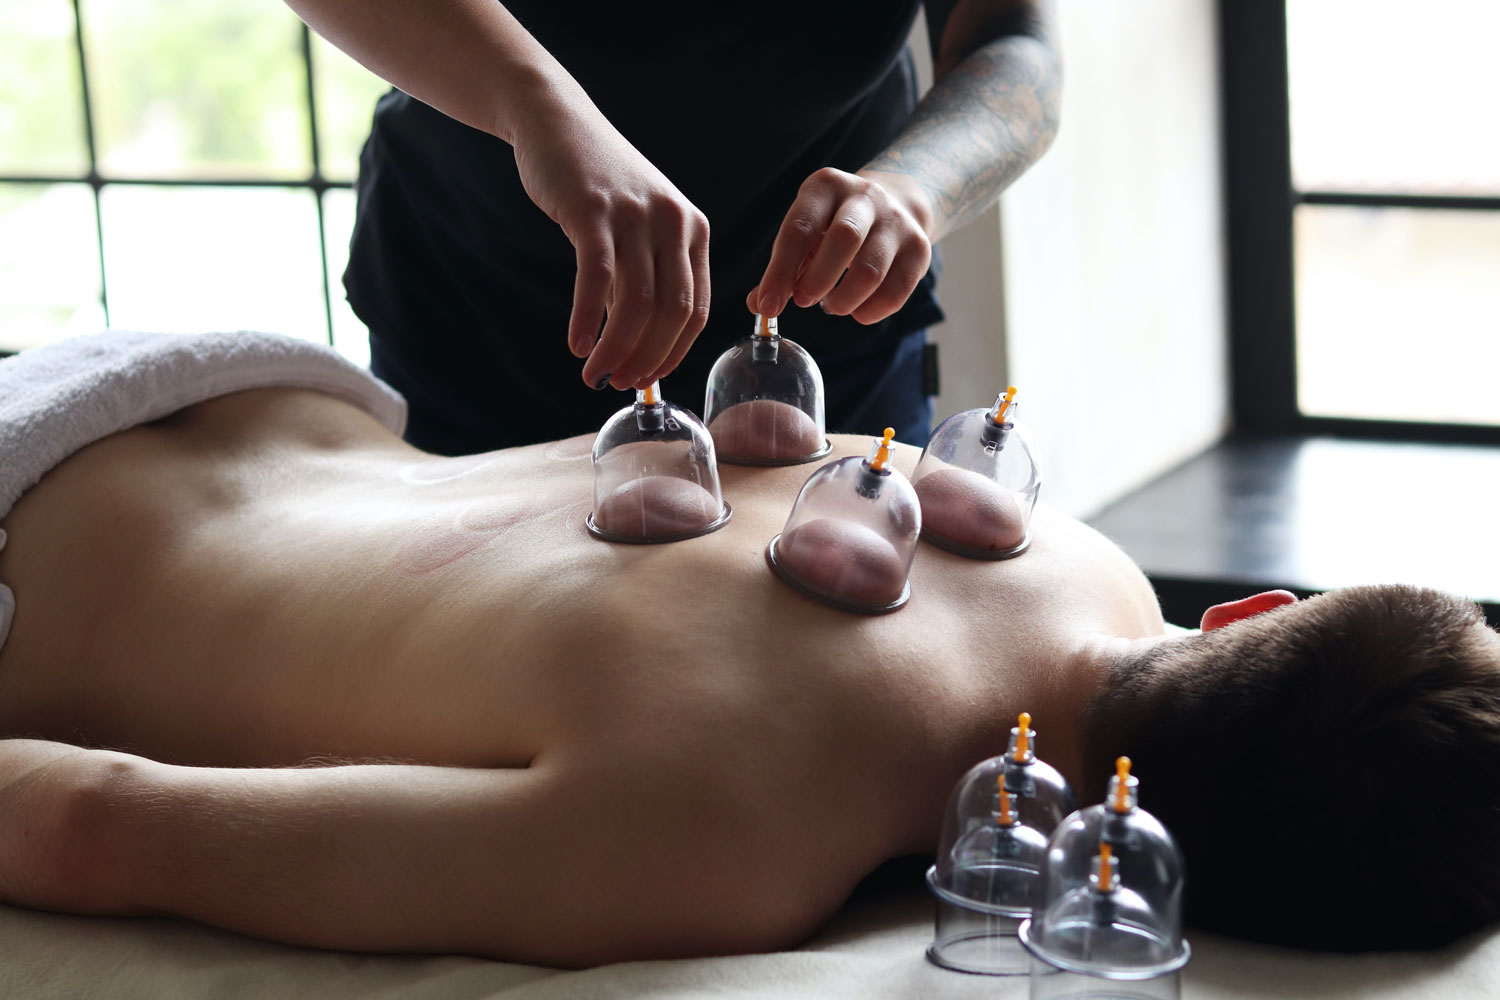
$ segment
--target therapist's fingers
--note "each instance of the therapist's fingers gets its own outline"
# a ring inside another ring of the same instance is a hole
[[[604,320],[614,269],[614,257],[612,245],[598,232],[581,238],[576,249],[578,268],[568,332],[568,346],[575,357],[584,358],[592,351],[599,337]]]
[[[821,296],[823,309],[834,315],[847,315],[859,308],[880,288],[897,257],[898,236],[887,227],[876,227],[846,264],[846,269],[835,285]]]
[[[700,239],[689,250],[692,275],[694,304],[692,317],[663,363],[648,378],[649,382],[667,377],[682,361],[705,326],[710,313],[711,295],[709,253],[709,234],[706,218]]]
[[[650,383],[651,377],[664,363],[691,322],[695,307],[692,269],[684,246],[664,246],[659,249],[655,261],[655,291],[652,312],[643,325],[632,352],[617,368],[614,381],[617,386],[643,388]]]
[[[619,389],[625,385],[614,378],[615,374],[632,353],[642,328],[650,317],[655,300],[654,267],[650,245],[641,229],[625,229],[626,237],[616,242],[614,250],[616,261],[605,323],[597,344],[585,363],[582,374],[585,382],[596,389],[612,383]]]
[[[768,316],[778,316],[792,296],[804,263],[821,239],[832,218],[834,208],[841,196],[835,176],[843,172],[825,168],[816,172],[803,183],[776,236],[768,266],[759,283],[760,299],[754,310]],[[816,299],[798,303],[809,304]]]
[[[821,301],[828,295],[864,248],[876,220],[876,206],[872,199],[862,194],[854,194],[837,205],[822,239],[811,250],[794,285],[793,296],[799,306],[808,306]]]
[[[924,236],[907,235],[898,246],[896,255],[879,286],[848,314],[859,323],[868,325],[890,317],[902,307],[927,271],[931,261],[931,245]]]

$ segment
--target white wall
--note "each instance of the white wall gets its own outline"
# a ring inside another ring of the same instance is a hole
[[[1062,129],[1052,150],[1002,198],[1000,207],[942,241],[941,299],[949,320],[932,332],[941,349],[942,385],[937,416],[987,404],[1009,380],[1021,388],[1021,413],[1040,443],[1046,501],[1081,518],[1218,439],[1228,420],[1224,260],[1213,5],[1197,0],[1060,0],[1065,78]],[[912,39],[925,75],[926,32],[920,21]]]
[[[1224,257],[1214,5],[1198,0],[1060,0],[1065,76],[1062,128],[1053,149],[1001,199],[1007,368],[1024,401],[1021,414],[1039,440],[1044,472],[1043,499],[1069,513],[1083,517],[1217,439],[1228,423]],[[968,308],[966,296],[954,289],[953,312]]]
[[[1005,297],[1002,286],[1001,229],[996,206],[977,219],[942,239],[939,250],[942,260],[938,296],[948,319],[932,329],[929,337],[939,345],[940,391],[935,403],[936,420],[962,410],[988,405],[1008,383],[1007,367]]]

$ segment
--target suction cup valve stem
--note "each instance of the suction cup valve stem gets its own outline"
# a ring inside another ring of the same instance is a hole
[[[1005,417],[1013,402],[1018,390],[1014,385],[1010,385],[1005,392],[999,395],[989,416],[990,421],[995,424],[1003,426],[1006,422]]]
[[[886,472],[886,465],[889,461],[889,448],[894,436],[894,428],[887,427],[884,431],[883,438],[873,446],[872,452],[866,463],[871,469],[877,472]]]
[[[995,815],[997,825],[1003,827],[1013,826],[1016,820],[1015,810],[1012,803],[1011,795],[1005,787],[1004,775],[1000,773],[997,777],[998,807]]]
[[[860,495],[873,500],[879,495],[883,480],[891,474],[887,467],[889,460],[889,447],[894,436],[894,428],[886,427],[882,440],[875,443],[868,458],[862,464],[857,490]]]
[[[1033,793],[1034,787],[1026,779],[1026,769],[1035,759],[1031,746],[1031,740],[1034,734],[1030,728],[1031,714],[1023,711],[1018,715],[1017,727],[1011,730],[1011,747],[1005,760],[1005,766],[997,777],[998,799],[999,806],[996,815],[997,825],[1008,827],[1013,825],[1018,819],[1012,803],[1012,797]]]
[[[1018,715],[1015,747],[1012,757],[1012,761],[1017,764],[1028,764],[1034,757],[1030,744],[1033,733],[1030,729],[1031,717],[1030,712],[1022,712]]]
[[[777,318],[756,314],[756,331],[752,339],[752,360],[756,363],[773,364],[777,362],[778,348],[780,338],[777,329]]]
[[[1023,796],[1035,794],[1035,783],[1029,772],[1036,758],[1032,741],[1036,734],[1030,727],[1032,717],[1029,712],[1022,712],[1018,714],[1017,725],[1010,730],[1010,743],[1005,755],[1002,776],[1007,790],[1010,794]]]
[[[659,382],[654,381],[645,389],[637,391],[635,411],[638,428],[644,434],[658,434],[664,430],[665,420],[665,407],[660,394]]]
[[[1118,888],[1119,878],[1115,868],[1112,846],[1108,843],[1101,841],[1099,848],[1099,853],[1096,859],[1097,866],[1094,887],[1097,892],[1106,894],[1114,892]]]
[[[1109,807],[1117,814],[1130,813],[1136,805],[1130,772],[1132,762],[1128,756],[1119,756],[1116,762],[1116,774],[1110,788],[1110,794],[1113,800]]]
[[[1005,392],[997,396],[995,403],[984,422],[982,432],[985,442],[995,448],[1002,448],[1010,430],[1014,425],[1006,420],[1013,408],[1017,389],[1014,385],[1010,385]]]
[[[1124,843],[1119,829],[1111,829],[1123,822],[1123,817],[1135,809],[1134,780],[1130,777],[1131,761],[1129,757],[1121,756],[1116,759],[1116,775],[1111,779],[1107,796],[1106,810],[1115,815],[1106,819],[1102,830],[1098,856],[1095,861],[1096,869],[1093,875],[1093,889],[1102,894],[1113,893],[1120,883],[1114,860],[1114,843]]]

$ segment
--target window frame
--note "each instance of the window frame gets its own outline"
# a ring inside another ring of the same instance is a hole
[[[1292,179],[1286,10],[1284,0],[1265,3],[1218,0],[1228,272],[1227,276],[1231,410],[1237,433],[1310,435],[1500,445],[1500,426],[1311,416],[1300,412],[1297,402],[1295,283],[1293,219],[1298,204],[1500,212],[1500,197],[1434,196],[1296,189]]]
[[[88,184],[93,198],[100,299],[107,326],[110,322],[109,293],[104,257],[103,222],[100,193],[107,186],[288,189],[312,191],[316,206],[319,258],[322,268],[324,336],[327,345],[334,345],[333,302],[329,271],[324,196],[330,190],[353,189],[353,182],[332,180],[323,176],[318,127],[315,72],[310,29],[299,21],[300,46],[303,68],[311,171],[306,177],[237,177],[233,178],[125,176],[101,175],[98,164],[88,65],[85,54],[83,13],[80,0],[70,0],[74,16],[74,58],[80,86],[80,100],[88,167],[84,174],[19,174],[0,171],[0,184],[39,185]]]

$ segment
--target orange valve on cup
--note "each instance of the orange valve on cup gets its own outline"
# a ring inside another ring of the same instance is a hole
[[[873,447],[871,456],[868,460],[871,469],[878,472],[883,471],[889,460],[889,448],[894,436],[894,429],[887,426],[882,437]]]
[[[997,775],[997,792],[999,804],[996,814],[996,822],[998,826],[1008,827],[1014,825],[1016,818],[1015,812],[1012,807],[1011,798],[1004,785],[1004,775]]]
[[[778,335],[776,318],[757,314],[754,332],[736,342],[717,359],[709,375],[704,406],[705,420],[723,462],[746,465],[787,465],[813,461],[828,454],[832,448],[826,436],[823,381],[817,365],[802,347]]]
[[[1126,756],[1119,756],[1116,761],[1116,773],[1111,785],[1112,807],[1116,813],[1126,813],[1135,807],[1133,792],[1138,782],[1130,776],[1131,760]]]
[[[1097,860],[1095,889],[1103,894],[1115,891],[1118,887],[1118,879],[1114,871],[1112,848],[1108,842],[1101,841],[1099,845],[1099,852]]]
[[[1018,390],[1012,384],[1001,397],[997,397],[996,404],[988,415],[992,424],[1003,427],[1007,421],[1005,417],[1013,402]]]

